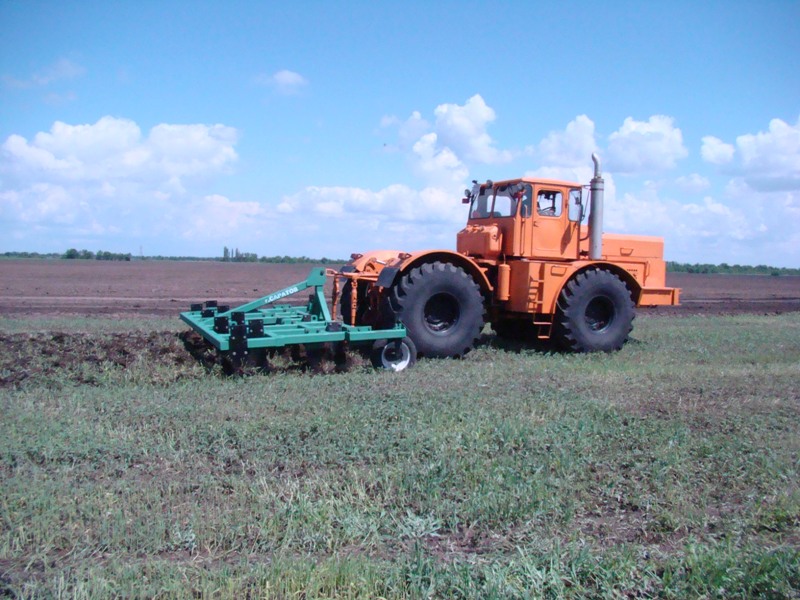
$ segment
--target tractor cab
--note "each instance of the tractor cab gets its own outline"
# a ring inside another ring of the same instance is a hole
[[[457,236],[457,252],[473,257],[491,261],[508,258],[559,260],[577,260],[580,256],[580,238],[587,235],[586,217],[588,201],[579,184],[550,180],[534,180],[525,178],[498,182],[474,183],[472,190],[467,190],[463,202],[471,204],[467,225]]]

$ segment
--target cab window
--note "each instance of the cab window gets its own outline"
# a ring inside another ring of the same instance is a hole
[[[504,186],[499,189],[495,199],[492,217],[507,217],[512,216],[516,213],[517,203],[517,198],[513,195],[515,191],[509,186]]]
[[[587,207],[583,200],[581,190],[579,189],[573,189],[569,191],[568,214],[569,221],[578,222],[586,222],[588,215]]]
[[[537,211],[540,216],[545,216],[557,217],[561,215],[562,209],[562,196],[561,192],[543,190],[538,192],[537,199]]]
[[[480,194],[473,198],[470,214],[470,219],[479,219],[491,217],[492,197],[492,192],[491,188],[487,190],[481,190]]]

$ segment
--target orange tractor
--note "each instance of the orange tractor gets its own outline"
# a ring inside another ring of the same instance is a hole
[[[420,356],[457,358],[473,348],[487,320],[499,336],[556,341],[562,348],[580,352],[619,350],[632,330],[635,306],[678,305],[680,290],[666,287],[662,237],[608,234],[602,232],[604,182],[597,156],[593,154],[594,174],[586,194],[580,183],[526,178],[475,184],[462,201],[470,206],[467,224],[457,235],[457,249],[410,252],[379,250],[351,256],[353,261],[341,269],[335,280],[333,306],[338,302],[344,323],[382,328],[401,321]]]

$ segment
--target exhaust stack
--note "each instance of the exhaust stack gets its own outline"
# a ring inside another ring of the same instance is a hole
[[[604,193],[604,179],[602,178],[599,158],[595,152],[591,157],[594,163],[594,176],[591,181],[590,187],[591,207],[591,211],[589,217],[590,239],[589,258],[592,260],[599,260],[602,256],[603,211]]]

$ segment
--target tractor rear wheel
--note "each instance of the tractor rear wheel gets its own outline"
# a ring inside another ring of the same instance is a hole
[[[629,289],[620,278],[608,271],[597,269],[591,269],[577,275],[565,285],[559,297],[556,319],[556,335],[559,342],[564,348],[577,352],[612,351],[621,349],[633,327],[634,306]]]
[[[391,289],[390,304],[398,319],[405,325],[409,337],[414,341],[420,356],[437,357],[459,357],[470,351],[479,337],[484,324],[484,304],[480,289],[473,279],[461,268],[451,264],[436,261],[413,268]]]

